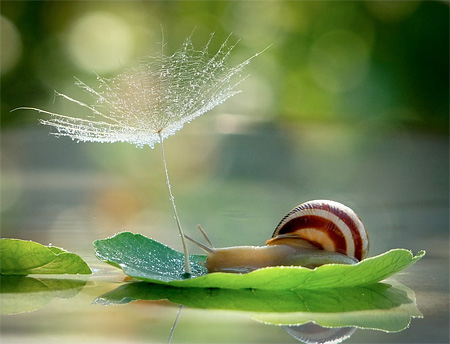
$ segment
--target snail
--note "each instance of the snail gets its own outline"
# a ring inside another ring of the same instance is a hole
[[[300,266],[308,268],[313,268],[326,264],[354,264],[366,257],[369,247],[368,235],[362,222],[352,209],[337,202],[326,200],[314,200],[300,204],[287,213],[282,219],[276,228],[271,239],[266,241],[266,246],[241,246],[221,248],[215,248],[212,244],[206,233],[201,227],[197,226],[209,245],[207,246],[186,235],[186,238],[204,250],[207,254],[207,259],[204,264],[209,272],[219,272],[246,273],[263,267],[274,266]]]

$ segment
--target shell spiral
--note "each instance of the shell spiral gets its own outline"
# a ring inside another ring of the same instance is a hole
[[[280,222],[273,233],[272,238],[267,241],[268,245],[275,244],[276,238],[283,235],[298,237],[323,250],[341,253],[354,258],[359,261],[366,257],[369,249],[369,241],[367,232],[362,222],[353,210],[346,206],[337,202],[325,200],[313,200],[299,205],[290,211]]]

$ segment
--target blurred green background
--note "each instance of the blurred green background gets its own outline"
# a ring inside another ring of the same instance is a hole
[[[74,75],[86,81],[92,79],[94,71],[104,76],[112,75],[139,57],[157,51],[163,30],[168,52],[173,52],[195,27],[194,43],[201,47],[213,31],[217,34],[216,47],[231,32],[240,42],[235,51],[236,59],[248,57],[270,45],[269,49],[248,68],[252,76],[244,87],[250,89],[241,99],[240,112],[258,117],[265,116],[282,123],[303,123],[308,120],[399,127],[448,132],[449,58],[448,2],[442,1],[156,1],[1,1],[2,44],[1,67],[2,87],[1,126],[26,124],[35,125],[34,117],[8,111],[19,106],[43,106],[53,101],[53,90],[63,91],[73,83]]]

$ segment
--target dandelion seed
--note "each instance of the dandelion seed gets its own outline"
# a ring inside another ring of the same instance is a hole
[[[85,103],[57,91],[55,95],[92,112],[89,119],[69,116],[35,108],[23,107],[19,109],[31,109],[50,115],[50,119],[40,119],[40,123],[54,127],[57,131],[52,133],[57,136],[68,136],[77,141],[92,142],[128,142],[141,148],[147,145],[153,148],[159,141],[162,151],[162,155],[168,190],[178,228],[183,244],[186,260],[186,273],[190,273],[188,253],[171,189],[164,153],[163,140],[178,131],[186,123],[205,113],[239,92],[237,87],[245,79],[239,74],[254,56],[233,67],[228,66],[228,58],[236,44],[229,44],[229,36],[214,55],[208,52],[212,36],[202,50],[195,50],[190,36],[185,40],[180,49],[171,55],[165,55],[163,51],[155,55],[146,57],[140,60],[137,67],[128,70],[113,78],[105,78],[97,76],[98,86],[92,87],[77,78],[75,84],[89,94],[93,99],[92,103]]]
[[[86,103],[57,92],[56,95],[83,108],[90,110],[92,115],[89,119],[69,116],[39,109],[33,109],[50,115],[50,119],[40,119],[41,123],[55,128],[57,132],[51,133],[57,136],[68,136],[75,140],[87,142],[128,142],[142,148],[147,145],[153,148],[155,144],[173,134],[195,118],[205,113],[241,91],[236,88],[244,79],[239,74],[255,55],[249,59],[233,67],[229,67],[227,63],[231,52],[235,45],[230,45],[227,39],[213,56],[208,53],[211,38],[202,50],[194,50],[190,35],[184,42],[181,48],[169,57],[162,52],[141,59],[137,67],[128,70],[113,78],[105,78],[97,76],[98,86],[92,87],[77,79],[75,84],[87,92],[93,99],[93,103]]]

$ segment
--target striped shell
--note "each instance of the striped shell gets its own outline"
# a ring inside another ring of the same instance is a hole
[[[271,245],[276,244],[276,237],[283,235],[295,235],[317,247],[324,250],[338,252],[354,258],[359,261],[366,257],[369,247],[368,235],[362,222],[352,209],[337,202],[325,200],[314,200],[299,205],[290,211],[281,221],[276,228],[271,239],[267,240],[267,245]]]

